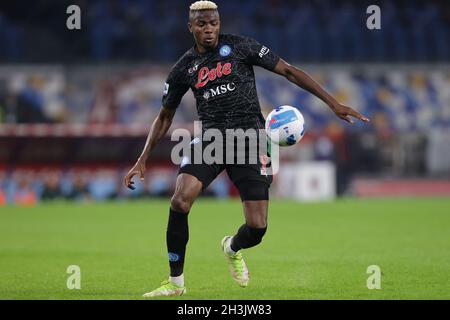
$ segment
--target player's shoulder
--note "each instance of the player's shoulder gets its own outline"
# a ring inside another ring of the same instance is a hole
[[[192,61],[195,57],[195,52],[193,48],[191,48],[185,52],[173,65],[171,69],[173,73],[179,72],[183,73],[188,67],[191,63]]]
[[[256,40],[251,37],[243,35],[233,34],[222,34],[221,37],[222,37],[222,41],[231,43],[237,45],[242,44],[246,44],[251,42],[255,42]]]

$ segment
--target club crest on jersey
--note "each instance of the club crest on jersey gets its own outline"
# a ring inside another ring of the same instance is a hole
[[[232,67],[231,63],[225,63],[222,68],[222,64],[220,61],[217,65],[217,67],[210,70],[208,67],[202,67],[199,72],[198,75],[198,80],[196,85],[195,86],[196,89],[198,89],[205,86],[208,82],[213,81],[218,78],[231,74],[232,68]]]
[[[228,45],[224,45],[220,48],[219,52],[222,57],[225,57],[231,54],[232,50],[231,49]]]

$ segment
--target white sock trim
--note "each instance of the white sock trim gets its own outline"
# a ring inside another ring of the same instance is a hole
[[[228,254],[233,256],[236,255],[236,252],[231,249],[231,242],[233,237],[232,237],[228,238],[228,239],[225,244],[225,252]]]
[[[184,274],[179,275],[181,276],[173,277],[169,276],[171,277],[169,277],[170,281],[174,283],[179,286],[184,286]]]

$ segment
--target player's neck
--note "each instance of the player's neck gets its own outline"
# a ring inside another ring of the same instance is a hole
[[[216,49],[218,45],[219,41],[218,39],[217,41],[213,47],[209,48],[204,47],[196,42],[194,48],[197,53],[199,54],[203,54]]]

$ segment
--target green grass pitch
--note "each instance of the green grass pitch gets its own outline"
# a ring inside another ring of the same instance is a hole
[[[176,299],[450,299],[450,199],[357,200],[344,199],[329,203],[306,204],[287,201],[270,201],[269,230],[260,246],[243,251],[252,278],[247,288],[240,288],[232,280],[220,248],[220,241],[224,235],[233,234],[244,221],[240,201],[199,199],[190,212],[190,239],[187,250],[185,276],[188,294]],[[149,200],[136,202],[115,202],[99,204],[81,204],[63,203],[43,204],[31,209],[8,207],[0,207],[0,299],[142,299],[142,294],[152,290],[168,277],[168,268],[165,237],[169,200]],[[69,276],[66,272],[68,265],[78,265],[81,269],[81,290],[69,290],[65,284]],[[376,264],[381,268],[381,290],[368,290],[367,285],[367,267]]]

